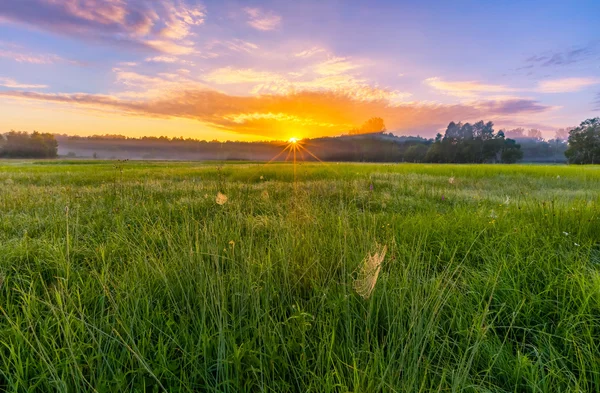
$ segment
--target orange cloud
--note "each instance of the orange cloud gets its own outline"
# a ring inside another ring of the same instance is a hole
[[[48,94],[14,91],[0,92],[0,96],[18,99],[38,100],[135,115],[153,117],[195,119],[210,126],[244,135],[257,135],[271,138],[288,137],[292,134],[301,137],[312,137],[340,134],[374,116],[382,117],[390,130],[405,133],[431,135],[451,121],[469,121],[514,114],[543,112],[551,109],[532,100],[483,101],[471,104],[448,105],[425,103],[408,103],[396,105],[385,99],[373,100],[358,100],[350,95],[333,92],[316,92],[304,91],[286,95],[235,96],[207,89],[189,89],[150,99],[137,100],[104,95],[84,94]]]

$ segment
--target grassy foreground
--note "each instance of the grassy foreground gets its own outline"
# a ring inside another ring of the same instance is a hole
[[[295,178],[292,165],[101,162],[0,162],[0,391],[16,392],[83,391],[114,392],[261,392],[600,392],[600,167],[428,165],[304,164],[297,167]],[[365,299],[354,291],[354,282],[364,260],[378,244],[388,248],[373,293]],[[219,191],[228,198],[221,206],[215,199]]]

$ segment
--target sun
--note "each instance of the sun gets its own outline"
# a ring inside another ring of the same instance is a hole
[[[292,144],[296,144],[298,142],[298,138],[294,137],[291,138],[287,141]]]

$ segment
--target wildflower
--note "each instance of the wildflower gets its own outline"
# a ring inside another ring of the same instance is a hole
[[[498,217],[494,210],[492,209],[489,216],[490,218],[495,219]]]
[[[441,200],[444,201],[445,201],[445,197],[442,193]]]
[[[228,197],[220,192],[218,192],[216,197],[215,200],[218,205],[223,205],[228,202]]]
[[[233,249],[235,246],[235,242],[234,240],[230,240],[228,244],[229,244],[229,246]]]
[[[387,246],[381,246],[377,243],[375,246],[375,252],[371,255],[368,254],[362,262],[362,265],[359,273],[353,284],[353,287],[358,294],[365,299],[369,298],[377,282],[381,266],[387,251]]]
[[[564,231],[562,232],[565,236],[569,236],[569,233]]]
[[[371,182],[369,189],[370,187],[370,191],[373,191],[373,185]]]
[[[448,181],[449,181],[449,184],[454,184],[455,179],[454,177],[450,177]]]
[[[261,174],[260,179],[260,180],[264,180],[264,178]]]
[[[574,243],[575,246],[579,247],[580,245],[578,243]]]

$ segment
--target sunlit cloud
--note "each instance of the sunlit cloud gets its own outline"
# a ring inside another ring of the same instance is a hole
[[[0,77],[0,86],[17,89],[43,89],[48,88],[48,86],[43,84],[28,84],[20,83],[16,81],[13,79],[4,77]]]
[[[173,56],[168,56],[163,55],[159,56],[149,57],[144,60],[147,62],[154,62],[173,63],[178,62],[178,58]]]
[[[578,77],[572,77],[570,78],[566,78],[550,80],[547,80],[539,82],[537,90],[542,93],[563,93],[576,92],[597,84],[600,84],[600,78]]]
[[[248,7],[243,9],[247,15],[249,19],[247,23],[252,27],[258,30],[265,31],[273,30],[280,26],[281,22],[281,16],[277,15],[272,12],[265,12],[258,8],[252,8]]]
[[[340,57],[334,57],[318,64],[314,66],[313,71],[321,75],[333,75],[340,74],[356,69],[360,67],[360,65],[351,62],[348,58]]]
[[[179,0],[165,0],[149,2],[142,2],[134,0],[29,0],[25,1],[0,1],[0,20],[30,26],[37,29],[44,29],[56,33],[84,39],[91,39],[119,45],[132,45],[151,49],[170,54],[184,54],[193,52],[193,43],[187,39],[192,35],[191,28],[204,23],[205,13],[202,7],[192,7]]]
[[[55,54],[41,54],[28,51],[19,45],[8,42],[0,41],[0,58],[12,60],[19,63],[26,63],[43,65],[48,64],[63,63],[67,63],[79,65],[83,65],[83,63],[77,61],[66,59]]]
[[[404,101],[409,98],[412,94],[407,92],[403,92],[383,88],[369,84],[366,79],[358,78],[351,75],[344,74],[319,77],[309,80],[290,80],[283,77],[272,78],[268,81],[264,81],[258,84],[252,89],[252,93],[259,94],[291,94],[302,91],[309,91],[334,92],[338,94],[351,96],[360,101],[364,101],[387,100],[393,103]]]
[[[206,88],[188,88],[184,85],[177,86],[159,78],[136,75],[128,75],[129,84],[137,81],[173,89],[162,95],[133,97],[87,94],[47,94],[31,92],[9,91],[0,92],[0,96],[16,99],[38,100],[85,108],[99,108],[139,116],[193,119],[211,126],[243,135],[260,135],[271,138],[288,136],[292,132],[299,137],[311,137],[340,134],[348,131],[351,127],[359,125],[372,116],[384,117],[388,129],[401,133],[429,134],[452,121],[470,121],[493,117],[499,118],[509,115],[544,113],[552,108],[531,100],[480,101],[469,104],[448,105],[433,103],[414,102],[395,104],[386,99],[372,100],[360,100],[353,96],[332,91],[302,91],[294,93],[253,96],[240,96],[230,95]]]
[[[63,59],[56,55],[36,55],[5,50],[0,49],[0,58],[10,59],[20,63],[43,64],[52,64],[58,62]]]
[[[156,99],[162,97],[168,97],[179,94],[182,90],[189,89],[204,89],[208,87],[199,81],[188,77],[185,73],[162,73],[153,76],[144,74],[130,70],[126,70],[114,67],[113,72],[115,76],[116,83],[125,89],[110,95],[114,97],[132,99]]]
[[[322,48],[318,47],[313,47],[313,48],[299,52],[294,54],[295,57],[304,58],[309,58],[317,55],[322,53],[326,53],[326,50]]]
[[[260,47],[253,42],[246,41],[239,39],[233,39],[231,40],[213,40],[209,42],[205,45],[205,49],[210,52],[210,51],[214,51],[220,48],[224,48],[232,52],[250,53],[258,49]],[[215,53],[217,56],[219,55]]]
[[[519,89],[513,88],[507,86],[494,84],[488,84],[478,81],[446,81],[438,77],[431,77],[424,81],[425,84],[445,94],[446,94],[458,97],[475,97],[481,94],[492,93],[507,93],[520,91]]]
[[[263,83],[266,81],[278,80],[282,78],[279,74],[262,71],[256,71],[252,69],[238,69],[231,67],[225,67],[214,70],[202,78],[207,81],[216,83],[217,84],[228,84],[251,83]]]

